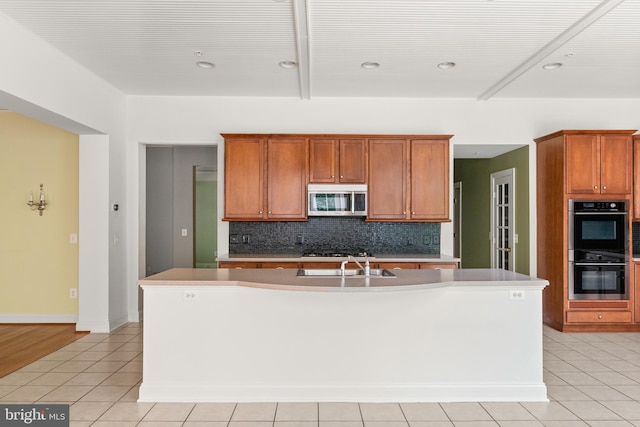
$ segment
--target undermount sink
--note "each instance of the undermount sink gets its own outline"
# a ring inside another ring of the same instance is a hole
[[[297,276],[310,277],[366,277],[363,270],[355,269],[348,269],[344,270],[344,276],[341,269],[298,269]],[[386,269],[371,269],[368,277],[383,278],[381,277],[389,278],[396,277],[395,274]]]

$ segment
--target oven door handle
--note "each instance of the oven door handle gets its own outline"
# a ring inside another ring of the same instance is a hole
[[[590,263],[578,262],[573,263],[578,266],[625,266],[628,264],[626,263]]]
[[[574,210],[573,215],[577,216],[582,215],[627,215],[628,212],[624,211],[603,212],[575,212]]]

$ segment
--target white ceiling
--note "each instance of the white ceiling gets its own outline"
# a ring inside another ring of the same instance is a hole
[[[256,96],[310,98],[329,97],[461,98],[484,100],[507,98],[640,98],[640,0],[0,0],[0,11],[129,95]],[[291,70],[279,67],[280,61],[294,61],[299,65]],[[381,64],[378,69],[364,69],[360,65],[367,60]],[[209,61],[216,65],[209,70],[197,67],[196,61]],[[541,65],[556,62],[564,64],[556,70],[544,70]],[[454,69],[438,69],[440,62],[456,62]]]

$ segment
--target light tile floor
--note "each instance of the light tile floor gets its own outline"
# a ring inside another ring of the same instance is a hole
[[[0,379],[0,403],[70,403],[71,426],[157,426],[272,427],[538,427],[611,427],[640,426],[640,333],[563,334],[544,327],[544,373],[550,402],[492,403],[483,402],[461,403],[239,403],[136,403],[142,372],[142,332],[140,324],[129,324],[110,334],[90,334],[50,355]]]

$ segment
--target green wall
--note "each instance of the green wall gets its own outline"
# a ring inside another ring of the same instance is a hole
[[[490,175],[495,172],[511,168],[515,168],[515,231],[519,237],[519,241],[516,247],[516,271],[528,275],[530,271],[529,182],[529,148],[526,146],[492,159],[455,159],[454,164],[454,182],[462,182],[462,248],[461,259],[463,268],[489,268],[491,264],[491,247],[489,238],[491,230],[491,201],[490,197],[491,187]]]

